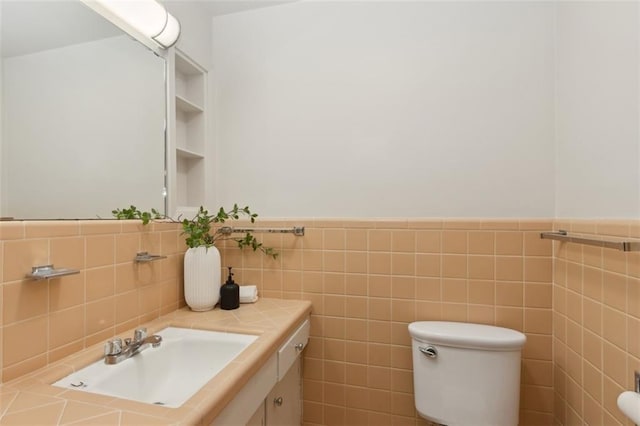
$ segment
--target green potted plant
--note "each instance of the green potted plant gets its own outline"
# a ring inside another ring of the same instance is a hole
[[[278,254],[273,248],[266,247],[255,238],[251,232],[246,232],[243,238],[233,237],[230,233],[223,232],[223,228],[214,225],[224,223],[229,220],[238,220],[246,216],[253,224],[258,215],[250,211],[248,206],[241,208],[235,203],[233,208],[227,210],[220,208],[216,214],[211,214],[201,206],[195,216],[191,219],[177,220],[164,216],[154,209],[149,212],[142,212],[133,205],[128,208],[112,210],[113,215],[119,219],[140,219],[146,226],[150,221],[160,219],[181,223],[187,249],[184,260],[184,277],[185,299],[190,308],[195,311],[206,311],[214,308],[219,299],[219,291],[221,283],[221,264],[219,251],[214,244],[219,241],[226,240],[231,240],[236,242],[239,248],[243,249],[249,247],[255,251],[259,250],[271,257],[276,258]]]

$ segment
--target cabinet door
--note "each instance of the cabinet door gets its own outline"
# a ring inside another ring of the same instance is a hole
[[[285,375],[275,386],[268,395],[266,399],[266,424],[270,426],[300,426],[302,419],[302,396],[301,363],[299,356]]]
[[[264,426],[266,425],[265,420],[265,406],[264,401],[256,410],[256,411],[248,422],[247,422],[246,426]]]

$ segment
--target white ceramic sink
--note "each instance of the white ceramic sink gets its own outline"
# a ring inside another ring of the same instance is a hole
[[[227,365],[259,336],[202,330],[169,327],[157,333],[163,337],[160,347],[156,348],[149,347],[140,353],[115,365],[107,365],[101,360],[63,378],[53,384],[54,386],[101,394],[153,404],[171,407],[179,407]]]
[[[618,397],[617,404],[622,413],[626,415],[635,425],[640,424],[640,393],[632,391],[626,391],[621,393]]]

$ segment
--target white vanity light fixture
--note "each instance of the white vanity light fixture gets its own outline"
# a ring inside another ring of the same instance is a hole
[[[165,49],[170,47],[176,43],[180,34],[180,25],[177,19],[173,16],[159,3],[155,0],[80,0],[85,4],[126,31],[136,36],[141,36],[149,40],[153,40],[158,46]]]

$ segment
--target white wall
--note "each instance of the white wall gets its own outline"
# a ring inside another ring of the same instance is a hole
[[[161,206],[164,175],[164,151],[160,141],[164,140],[164,62],[127,37],[123,36],[4,59],[4,95],[3,160],[2,167],[4,190],[1,214],[21,218],[39,218],[45,210],[47,217],[111,217],[112,208],[129,206],[132,202],[142,209]],[[141,98],[147,104],[147,108],[140,108]],[[121,66],[136,63],[135,68]]]
[[[639,101],[640,97],[639,38],[639,2],[559,2],[557,8],[557,172],[556,217],[640,217],[640,166]]]
[[[541,2],[302,2],[213,18],[213,55],[215,78],[218,204],[246,203],[265,216],[370,217],[384,216],[523,217],[552,216],[554,211],[553,5]]]

